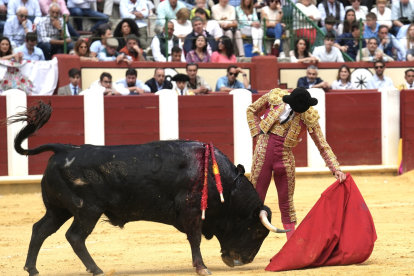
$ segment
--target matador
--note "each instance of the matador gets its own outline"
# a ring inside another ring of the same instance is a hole
[[[303,88],[296,88],[290,93],[286,90],[276,88],[261,97],[247,108],[247,119],[252,137],[257,137],[257,142],[254,153],[251,174],[251,181],[263,202],[264,202],[271,179],[272,171],[278,195],[278,201],[283,225],[285,230],[290,229],[291,231],[286,233],[288,239],[293,235],[297,218],[293,198],[295,186],[295,160],[291,149],[299,143],[304,133],[308,131],[325,162],[336,178],[343,182],[347,176],[341,171],[336,157],[324,137],[319,124],[319,113],[313,108],[318,102],[316,98],[312,98],[309,92]],[[265,115],[261,119],[258,114],[265,110]]]

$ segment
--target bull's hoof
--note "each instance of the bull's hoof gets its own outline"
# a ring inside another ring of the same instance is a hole
[[[207,269],[200,269],[202,270],[197,270],[197,274],[200,275],[212,275],[212,273]]]
[[[235,266],[235,262],[233,258],[232,258],[228,255],[226,255],[222,254],[221,256],[223,261],[226,265],[230,267],[234,267]]]
[[[234,266],[243,266],[244,264],[237,260],[234,260]]]
[[[24,267],[24,270],[28,272],[29,272],[29,276],[40,276],[39,273],[36,268],[32,268]]]

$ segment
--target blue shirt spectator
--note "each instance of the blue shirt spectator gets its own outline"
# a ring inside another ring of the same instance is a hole
[[[241,0],[229,0],[228,3],[229,4],[236,8],[238,6],[240,6],[241,2]]]
[[[26,33],[32,31],[32,22],[27,18],[28,12],[25,7],[20,7],[18,10],[17,16],[12,17],[7,20],[4,27],[4,33],[3,35],[9,38],[13,47],[17,47],[22,45],[25,41]]]
[[[43,52],[40,48],[36,47],[37,42],[37,38],[36,34],[32,33],[28,33],[26,37],[26,42],[22,45],[20,47],[14,48],[13,52],[16,53],[20,52],[23,53],[23,59],[32,61],[45,60],[45,58]]]
[[[20,0],[10,0],[7,7],[7,18],[15,17],[17,14],[18,8],[22,6],[26,7],[27,11],[30,16],[29,18],[33,23],[37,24],[40,22],[42,15],[40,8],[40,6],[37,0],[29,0],[25,3],[24,3]]]
[[[364,39],[359,40],[360,33],[359,26],[359,22],[354,22],[352,25],[351,33],[345,33],[339,36],[338,37],[335,42],[334,46],[339,48],[342,52],[346,52],[355,62],[359,48],[361,42],[362,43],[362,47],[360,48],[364,48],[366,47],[366,43]]]
[[[401,2],[403,1],[401,0],[397,1],[392,1],[393,3],[391,9],[391,19],[393,23],[392,29],[394,34],[397,34],[399,30],[402,25],[410,24],[413,21],[414,17],[414,4],[410,1],[405,1],[404,0],[405,4]],[[407,20],[402,22],[401,18],[406,18]],[[399,22],[399,24],[398,25],[393,21]]]
[[[185,4],[179,1],[175,0],[165,0],[158,5],[157,10],[157,18],[156,25],[160,26],[164,26],[165,24],[165,18],[168,17],[168,20],[175,19],[176,19],[176,13],[182,8],[186,8]],[[176,3],[173,7],[170,2],[176,2]]]
[[[227,76],[222,76],[224,77],[219,78],[216,84],[216,85],[215,91],[220,91],[220,88],[224,87],[228,87],[234,89],[245,89],[245,88],[244,84],[236,79],[235,81],[231,83],[228,78]]]
[[[130,93],[133,94],[143,94],[139,92],[150,93],[151,91],[150,87],[141,81],[139,80],[132,74],[133,75],[128,75],[123,79],[119,79],[116,83],[116,84],[125,88],[129,89]],[[130,70],[136,70],[134,69],[130,68],[132,69]]]
[[[367,89],[378,89],[386,87],[394,87],[392,80],[388,77],[384,75],[385,67],[385,63],[382,61],[375,61],[374,66],[375,73],[367,82]]]
[[[364,39],[368,39],[373,37],[377,37],[378,33],[378,29],[379,25],[378,23],[375,23],[375,29],[373,30],[367,25],[365,25],[365,27],[363,37]]]
[[[400,61],[405,61],[406,59],[406,51],[405,49],[399,40],[395,38],[396,37],[388,32],[388,28],[385,26],[380,26],[382,27],[378,29],[378,38],[379,44],[378,48],[382,50],[387,55],[392,57],[393,55],[393,49],[397,49],[397,60]]]

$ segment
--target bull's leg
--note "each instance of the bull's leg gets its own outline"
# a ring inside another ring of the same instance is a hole
[[[66,237],[73,249],[77,256],[78,256],[85,266],[87,271],[96,275],[104,275],[103,271],[98,267],[90,255],[85,245],[85,240],[93,230],[102,213],[94,211],[81,209],[82,210],[74,220],[72,224],[66,233]]]
[[[56,232],[68,219],[72,217],[72,214],[68,211],[64,209],[52,209],[48,208],[43,218],[33,225],[32,234],[30,243],[26,262],[24,270],[28,271],[30,276],[38,275],[38,272],[36,268],[36,263],[39,251],[42,245],[46,238]]]

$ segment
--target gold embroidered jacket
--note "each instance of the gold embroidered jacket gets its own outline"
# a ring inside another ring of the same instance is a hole
[[[279,119],[280,114],[285,109],[285,104],[282,99],[284,95],[289,95],[288,91],[277,88],[264,95],[246,109],[247,119],[252,138],[259,134],[261,129],[265,133],[271,133],[285,138],[284,146],[289,148],[294,147],[301,141],[301,137],[307,130],[330,170],[334,173],[335,171],[340,169],[337,159],[328,143],[326,142],[318,122],[320,117],[317,111],[312,107],[307,111],[296,116],[285,124],[281,125]],[[270,109],[265,119],[261,120],[258,114],[266,109]]]

